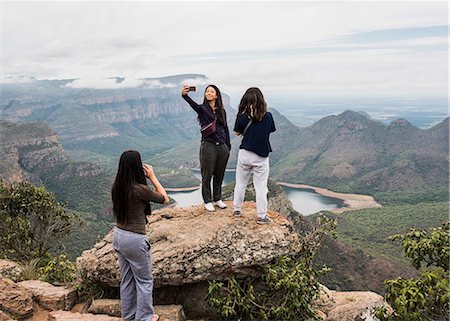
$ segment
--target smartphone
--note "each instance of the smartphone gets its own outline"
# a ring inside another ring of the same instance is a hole
[[[196,90],[196,86],[189,86],[189,91],[191,91],[195,92]]]

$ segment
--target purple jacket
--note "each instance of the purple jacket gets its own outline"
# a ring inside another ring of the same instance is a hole
[[[216,114],[209,105],[198,104],[187,95],[181,96],[192,108],[198,115],[199,122],[201,127],[211,123],[217,116]],[[226,121],[224,125],[218,120],[216,124],[216,132],[205,140],[217,143],[217,142],[226,144],[230,149],[231,147],[229,131]],[[224,114],[226,118],[226,112],[224,108]]]

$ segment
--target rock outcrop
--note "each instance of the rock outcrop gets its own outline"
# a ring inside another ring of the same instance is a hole
[[[0,321],[13,321],[13,319],[5,313],[1,311],[0,312]]]
[[[383,306],[387,307],[389,311],[393,311],[385,301],[383,297],[373,292],[354,291],[344,292],[339,292],[330,290],[324,286],[322,286],[320,296],[316,303],[321,311],[326,315],[325,321],[365,321],[374,320],[374,309]]]
[[[146,230],[148,239],[152,245],[153,274],[156,287],[167,285],[173,286],[215,279],[225,279],[231,274],[243,277],[257,273],[259,267],[268,263],[277,257],[300,250],[298,237],[288,220],[275,212],[269,211],[269,216],[275,220],[270,226],[261,226],[256,223],[256,212],[254,203],[244,203],[242,217],[238,218],[233,217],[230,202],[228,202],[229,208],[210,213],[206,212],[202,206],[194,206],[183,208],[164,209],[156,212],[150,217]],[[111,243],[113,235],[112,230],[104,239],[95,245],[93,249],[83,252],[82,256],[77,259],[77,268],[81,275],[85,275],[90,280],[114,287],[118,287],[120,283],[120,275],[117,258]]]
[[[75,304],[77,300],[77,293],[75,289],[71,288],[67,288],[59,286],[54,286],[48,283],[42,281],[36,280],[29,280],[27,281],[23,281],[17,284],[18,286],[23,288],[32,294],[34,299],[39,305],[48,310],[70,310]]]
[[[28,291],[23,288],[18,286],[15,282],[11,280],[3,277],[0,281],[0,310],[5,312],[12,316],[15,316],[21,318],[25,318],[29,316],[33,313],[33,304],[32,295]]]
[[[30,181],[39,185],[46,181],[51,177],[60,181],[72,177],[91,177],[101,175],[104,170],[99,166],[91,163],[83,162],[74,162],[69,158],[64,149],[59,142],[59,138],[51,128],[41,123],[33,123],[17,124],[0,120],[0,136],[2,139],[0,142],[0,154],[3,162],[0,172],[2,179],[12,184],[26,181]]]
[[[121,315],[121,309],[120,300],[104,299],[100,299],[98,300],[94,300],[90,306],[87,312],[94,314],[100,314],[118,317],[122,316]],[[162,306],[155,306],[155,311],[160,317],[160,321],[182,321],[186,320],[186,319],[182,305],[164,305]]]
[[[349,321],[368,320],[372,320],[374,308],[380,307],[386,305],[383,297],[373,292],[362,292],[357,291],[349,292],[340,292],[332,291],[332,296],[335,303],[332,309],[328,312],[326,321]]]
[[[93,300],[87,311],[90,313],[95,314],[104,314],[112,316],[121,316],[121,308],[120,301],[115,299],[96,299],[98,300]]]
[[[0,259],[0,278],[6,278],[10,279],[14,281],[17,281],[22,271],[22,270],[18,265],[17,263],[4,259]]]

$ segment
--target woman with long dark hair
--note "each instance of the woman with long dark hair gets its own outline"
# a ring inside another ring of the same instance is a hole
[[[165,190],[155,175],[152,166],[142,163],[139,152],[131,150],[123,153],[120,158],[117,174],[112,189],[113,212],[117,222],[113,238],[113,246],[118,256],[121,274],[120,294],[121,300],[121,310],[123,321],[157,321],[160,317],[155,314],[153,306],[153,283],[151,253],[151,246],[146,236],[145,228],[147,220],[145,216],[151,214],[150,202],[161,203],[168,203],[169,199]],[[146,177],[151,181],[156,191],[152,190],[147,184]]]
[[[236,183],[234,191],[233,204],[233,214],[237,217],[241,215],[241,207],[244,200],[246,188],[250,174],[253,173],[253,181],[256,194],[256,202],[258,219],[257,224],[268,224],[273,221],[267,216],[267,185],[269,173],[269,154],[272,150],[269,139],[270,134],[276,130],[272,115],[268,110],[264,97],[261,91],[255,87],[251,87],[244,94],[240,102],[234,130],[237,135],[242,137],[242,142],[239,148],[238,158],[236,172]]]
[[[197,114],[201,129],[202,137],[199,155],[202,179],[202,195],[206,210],[211,211],[215,211],[215,205],[222,209],[228,207],[222,200],[222,184],[231,146],[226,114],[222,101],[221,94],[219,88],[214,85],[208,85],[205,90],[203,104],[198,104],[188,96],[190,87],[185,85],[182,89],[182,96]],[[211,179],[213,179],[213,191],[211,195]]]

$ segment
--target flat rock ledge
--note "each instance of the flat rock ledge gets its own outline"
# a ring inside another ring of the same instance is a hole
[[[283,255],[300,252],[299,239],[291,224],[287,219],[275,212],[269,211],[268,215],[273,219],[273,223],[269,225],[257,225],[256,207],[254,202],[245,202],[242,209],[243,216],[237,218],[232,215],[232,203],[227,201],[228,209],[207,212],[202,206],[194,206],[182,208],[168,208],[157,211],[149,217],[149,221],[146,227],[146,234],[152,246],[152,258],[155,287],[170,285],[175,286],[207,280],[225,279],[232,274],[242,277],[255,274],[258,266],[262,266]],[[120,287],[120,274],[118,260],[112,245],[113,230],[91,249],[83,252],[81,257],[77,258],[77,269],[86,279],[113,287]]]
[[[99,299],[93,301],[88,310],[88,312],[96,315],[100,314],[112,316],[117,317],[121,317],[121,309],[120,300],[112,299]],[[185,321],[186,319],[182,305],[162,305],[160,306],[155,306],[155,311],[160,317],[159,321]]]
[[[24,281],[17,283],[18,286],[23,288],[28,292],[32,293],[34,299],[39,305],[48,310],[70,310],[74,306],[77,301],[77,293],[75,289],[71,288],[67,288],[59,286],[54,286],[51,284],[42,281],[36,280],[31,280],[27,281]]]
[[[59,310],[57,311],[49,312],[48,321],[122,321],[122,319],[118,317],[113,317],[106,315],[96,315],[88,313],[77,313],[66,311]]]

